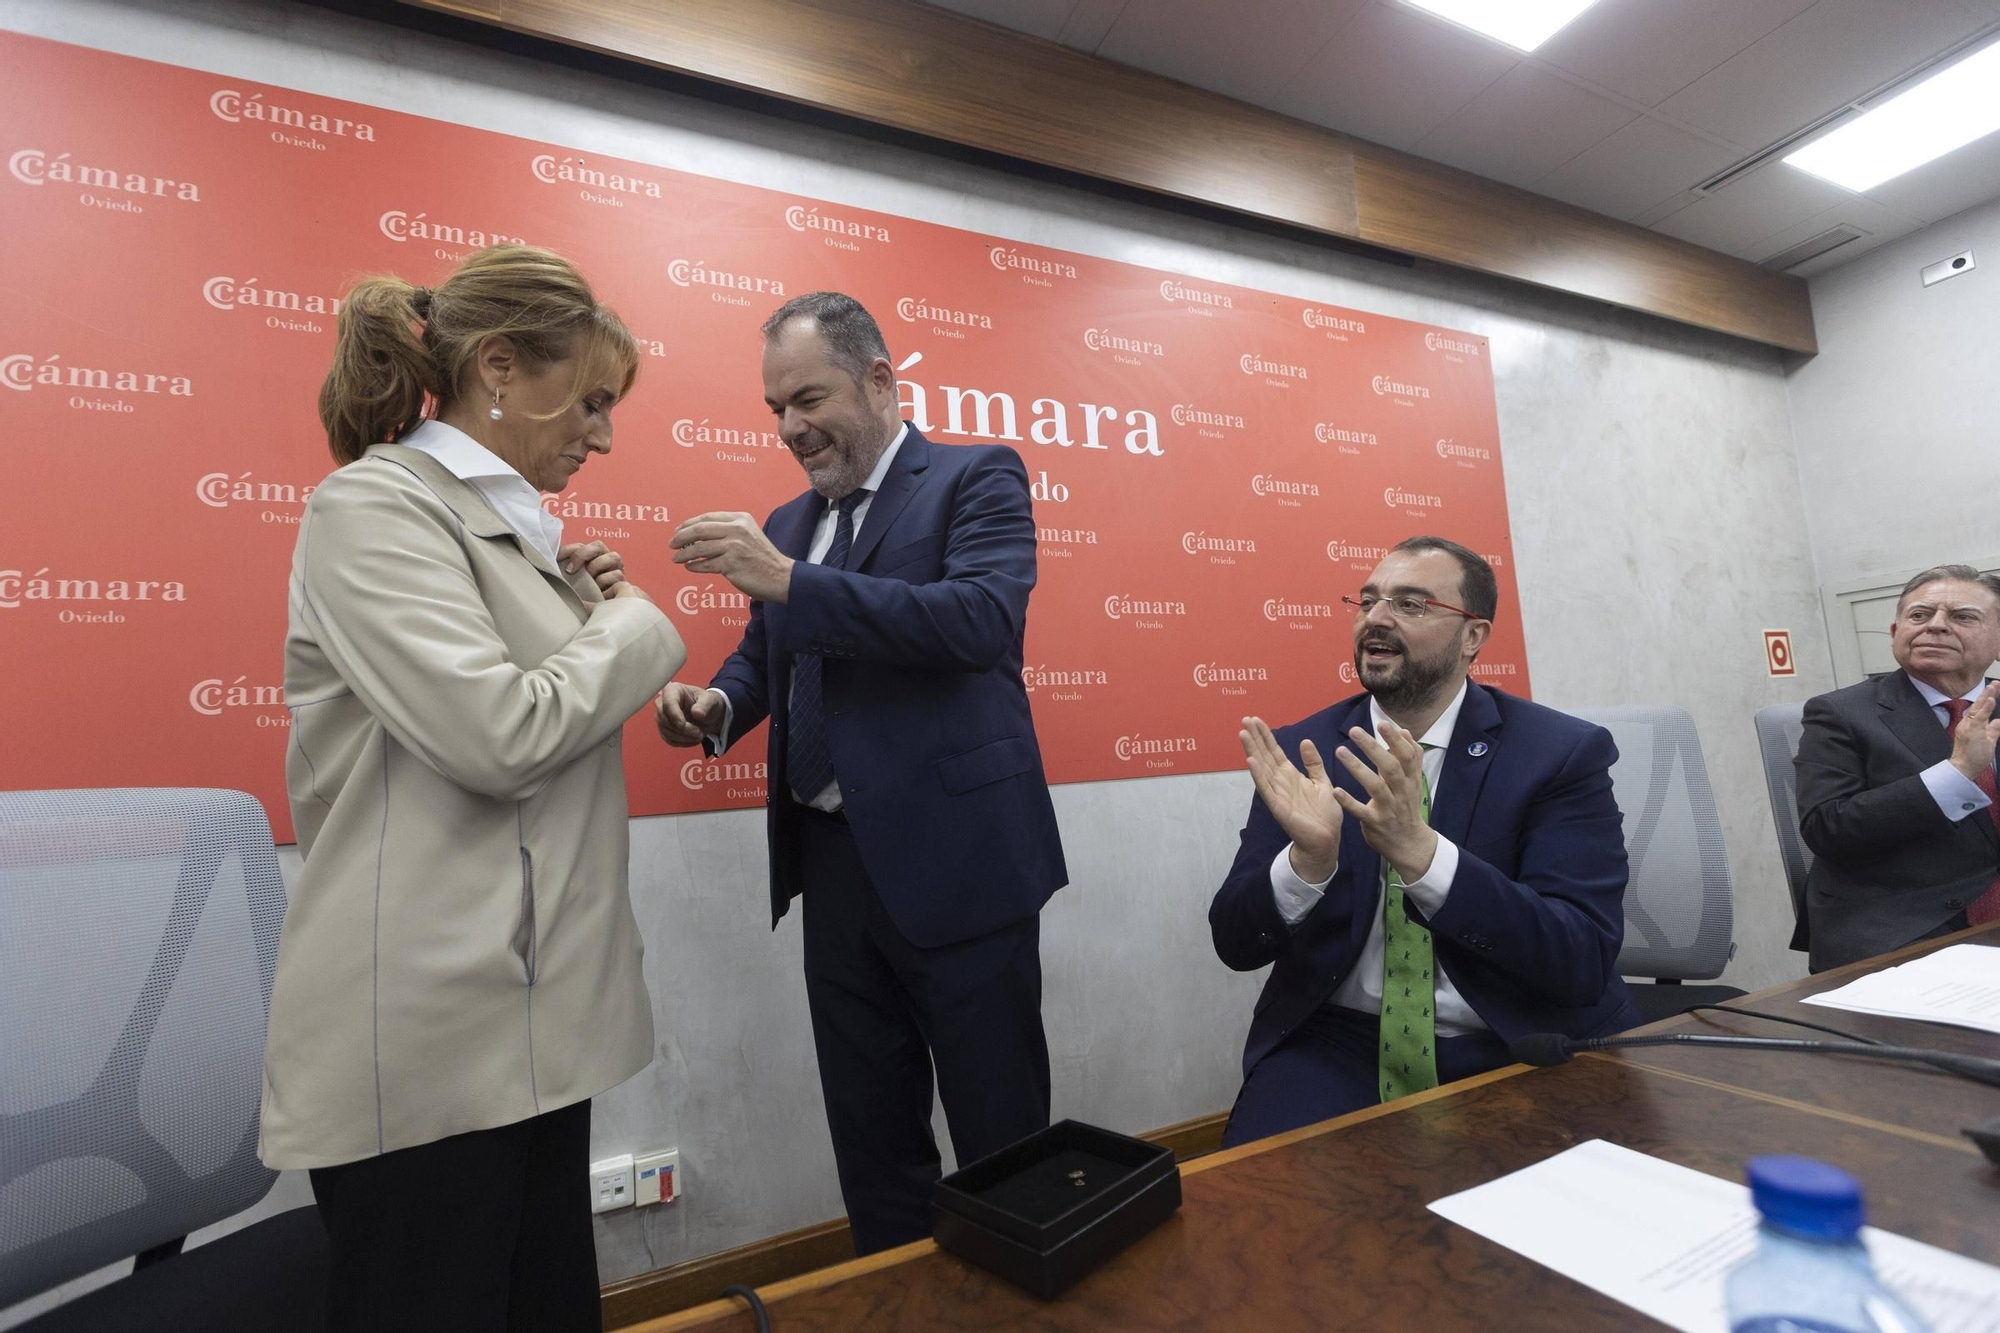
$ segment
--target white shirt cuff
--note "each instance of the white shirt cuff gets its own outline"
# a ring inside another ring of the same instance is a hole
[[[1270,876],[1275,902],[1279,912],[1288,925],[1295,926],[1316,906],[1331,881],[1332,875],[1317,884],[1311,884],[1302,880],[1292,868],[1289,857],[1291,846],[1289,842],[1277,855],[1271,866]]]
[[[1431,865],[1418,880],[1404,885],[1404,896],[1419,908],[1427,918],[1435,916],[1444,906],[1454,881],[1459,862],[1459,850],[1453,842],[1440,835]]]
[[[1966,777],[1947,760],[1942,760],[1921,772],[1922,780],[1946,819],[1956,822],[1976,811],[1987,808],[1993,803],[1974,781]]]
[[[727,750],[733,722],[733,704],[725,691],[711,687],[707,692],[718,696],[722,700],[723,715],[722,724],[717,733],[704,739],[711,757],[718,756]]]

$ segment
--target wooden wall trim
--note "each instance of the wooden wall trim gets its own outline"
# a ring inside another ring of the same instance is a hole
[[[913,0],[400,0],[405,4],[471,18],[526,34],[748,90],[888,127],[1270,221],[1573,294],[1797,352],[1817,351],[1805,282],[1619,221]]]
[[[845,1218],[838,1218],[609,1284],[602,1289],[603,1326],[613,1331],[713,1302],[731,1284],[761,1288],[851,1260],[855,1254]],[[1181,1161],[1217,1151],[1228,1116],[1226,1112],[1188,1120],[1139,1136],[1169,1147]]]

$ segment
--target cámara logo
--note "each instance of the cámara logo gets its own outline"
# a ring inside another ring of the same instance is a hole
[[[400,210],[391,210],[378,217],[378,229],[393,241],[425,240],[475,249],[502,243],[527,244],[525,238],[497,231],[492,232],[455,223],[431,222],[426,212],[412,215]]]
[[[1317,498],[1321,494],[1319,486],[1315,482],[1286,480],[1274,477],[1269,474],[1256,474],[1251,480],[1251,488],[1254,494],[1260,497],[1284,497]]]
[[[676,258],[667,265],[667,276],[675,285],[683,288],[702,287],[783,297],[787,291],[781,280],[754,275],[728,272],[709,268],[705,261]]]
[[[1458,461],[1467,466],[1480,461],[1490,461],[1492,456],[1489,450],[1483,447],[1462,445],[1450,439],[1440,439],[1436,442],[1435,449],[1438,456],[1448,461]]]
[[[1088,328],[1083,333],[1083,343],[1092,352],[1109,352],[1129,354],[1119,358],[1129,364],[1140,364],[1130,357],[1143,356],[1161,358],[1166,355],[1163,345],[1154,341],[1131,338],[1098,328]]]
[[[1380,444],[1377,435],[1372,432],[1356,430],[1329,422],[1315,424],[1314,431],[1315,439],[1322,443],[1339,443],[1372,446]]]
[[[1138,617],[1181,617],[1187,614],[1185,602],[1173,600],[1154,600],[1134,599],[1122,594],[1113,594],[1104,598],[1103,609],[1107,617],[1113,620],[1120,620],[1127,616]]]
[[[638,503],[585,500],[573,493],[543,495],[540,506],[551,516],[564,520],[574,519],[604,522],[640,522],[665,523],[670,521],[668,508],[663,505]]]
[[[204,716],[220,716],[225,709],[246,707],[279,708],[285,705],[284,690],[280,685],[246,685],[247,676],[238,676],[232,681],[226,682],[217,677],[198,682],[189,690],[188,701],[193,711]],[[259,725],[268,725],[264,719],[259,719]]]
[[[1345,562],[1357,568],[1370,569],[1390,555],[1388,548],[1347,543],[1342,540],[1336,539],[1328,542],[1325,549],[1328,559],[1335,562]]]
[[[1244,418],[1238,414],[1218,412],[1200,408],[1192,404],[1175,404],[1169,415],[1176,425],[1239,430],[1246,429]]]
[[[1021,677],[1026,693],[1034,694],[1038,689],[1069,690],[1108,685],[1108,674],[1102,670],[1053,669],[1044,664],[1023,666]],[[1058,694],[1056,698],[1077,697]]]
[[[264,92],[257,92],[246,96],[237,90],[224,88],[211,93],[208,104],[211,111],[217,118],[229,123],[249,122],[274,126],[271,137],[276,141],[300,143],[281,132],[285,129],[352,138],[361,142],[375,142],[375,128],[369,123],[294,109],[264,102]]]
[[[1254,539],[1249,538],[1210,536],[1204,531],[1183,532],[1180,542],[1183,552],[1190,555],[1213,553],[1230,554],[1234,553],[1255,554],[1257,549]]]
[[[1365,323],[1346,314],[1308,306],[1301,315],[1306,328],[1326,330],[1331,334],[1353,333],[1366,334]]]
[[[698,421],[684,418],[673,422],[670,434],[676,444],[685,449],[706,444],[724,450],[763,449],[785,449],[785,445],[777,434],[758,425],[741,428],[713,425],[708,417]],[[727,461],[756,462],[757,455],[752,454],[719,452],[718,457]]]
[[[290,483],[254,481],[252,472],[245,471],[233,478],[225,472],[211,472],[200,477],[194,488],[199,503],[212,508],[225,509],[235,504],[264,505],[261,520],[266,523],[296,525],[300,523],[302,510],[316,489],[316,483],[300,487]]]
[[[789,229],[800,232],[818,232],[827,245],[857,252],[860,247],[852,242],[863,240],[878,243],[890,243],[891,237],[886,227],[860,222],[829,213],[823,215],[817,206],[792,205],[785,209],[784,220]]]
[[[1026,280],[1057,277],[1067,280],[1075,280],[1078,275],[1074,266],[1066,262],[1047,260],[1007,246],[994,246],[989,251],[989,261],[996,270],[1020,272]],[[1046,283],[1036,283],[1044,286],[1051,285]]]
[[[1245,353],[1239,359],[1239,367],[1245,375],[1275,376],[1283,379],[1302,380],[1309,378],[1308,368],[1295,364],[1274,362],[1254,353]]]
[[[1335,607],[1329,604],[1295,602],[1283,599],[1266,599],[1262,605],[1263,618],[1267,621],[1329,619],[1336,615]]]
[[[1005,392],[940,385],[937,389],[945,398],[946,421],[935,427],[929,409],[929,389],[916,381],[898,377],[899,405],[918,430],[927,435],[972,435],[997,440],[1021,441],[1015,397]],[[1120,419],[1119,409],[1112,405],[1079,404],[1083,437],[1079,442],[1071,433],[1070,406],[1060,399],[1038,396],[1031,401],[1028,437],[1038,444],[1101,450],[1112,448],[1100,438],[1100,423],[1109,422],[1115,432]],[[1132,455],[1163,456],[1154,415],[1142,408],[1123,413],[1125,450]],[[924,354],[916,351],[897,366],[899,375],[923,360]],[[973,407],[972,428],[967,429],[967,405]]]
[[[239,279],[219,275],[205,281],[202,288],[204,300],[214,308],[225,310],[250,307],[289,311],[299,313],[332,315],[337,313],[342,304],[341,298],[316,294],[302,294],[258,287],[259,278]]]
[[[20,149],[10,155],[9,172],[22,183],[37,187],[49,183],[81,185],[87,189],[171,199],[186,202],[201,202],[197,184],[114,168],[74,163],[68,151],[51,158],[41,149]],[[126,209],[128,201],[105,201],[107,207]],[[83,197],[86,202],[99,202],[87,192]],[[128,211],[139,211],[136,205],[130,205]]]
[[[1442,509],[1443,501],[1441,497],[1434,495],[1410,492],[1392,486],[1384,489],[1383,500],[1386,506],[1393,508],[1402,507],[1425,509]]]
[[[16,609],[29,602],[128,602],[141,601],[186,602],[186,586],[180,581],[118,578],[104,580],[50,577],[51,570],[45,566],[28,575],[19,569],[0,569],[0,609]]]
[[[1233,309],[1233,301],[1228,294],[1190,286],[1173,279],[1165,279],[1159,285],[1159,295],[1167,302],[1205,308]]]
[[[1427,387],[1398,381],[1382,375],[1375,375],[1371,381],[1371,388],[1376,395],[1409,398],[1419,398],[1428,399],[1432,397],[1432,391]]]
[[[724,588],[719,589],[703,585],[685,585],[676,592],[674,600],[676,609],[685,615],[693,617],[709,611],[721,611],[747,615],[751,600],[747,594]]]
[[[58,364],[60,354],[51,354],[38,362],[30,354],[15,354],[0,359],[0,387],[22,392],[45,387],[190,397],[194,396],[192,381],[185,376],[128,370],[110,370]],[[80,405],[74,398],[71,405]]]
[[[927,323],[958,328],[970,328],[990,330],[994,327],[991,318],[983,313],[949,308],[931,304],[927,298],[914,298],[906,296],[898,299],[895,308],[899,318],[909,323]]]
[[[729,761],[717,758],[693,758],[683,763],[678,773],[682,785],[689,791],[702,791],[711,784],[728,783],[762,783],[768,779],[768,764],[764,762]]]
[[[1475,356],[1480,354],[1480,344],[1460,339],[1456,339],[1436,332],[1427,332],[1424,337],[1424,343],[1427,349],[1433,352],[1456,353]]]
[[[664,198],[659,182],[617,171],[605,171],[588,165],[586,159],[566,156],[559,159],[545,152],[532,158],[530,164],[531,174],[543,184],[572,184],[585,187],[579,194],[587,200],[623,206],[619,195],[657,199]],[[591,191],[608,191],[608,195],[594,195]]]
[[[1094,546],[1100,544],[1098,532],[1092,529],[1037,526],[1037,543],[1049,546]]]
[[[1114,745],[1114,752],[1120,761],[1129,761],[1136,758],[1198,752],[1197,738],[1189,736],[1161,738],[1147,738],[1136,735],[1118,737]],[[1171,761],[1148,766],[1171,767]]]
[[[1261,667],[1225,667],[1212,662],[1194,665],[1193,678],[1197,688],[1208,688],[1211,684],[1228,685],[1268,682],[1268,670]],[[1224,689],[1225,694],[1239,694],[1245,691]]]

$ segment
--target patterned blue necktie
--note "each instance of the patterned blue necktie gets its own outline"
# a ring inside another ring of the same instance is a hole
[[[835,777],[825,719],[822,658],[816,654],[795,654],[790,709],[787,754],[788,780],[794,795],[802,803],[811,803]],[[839,501],[834,539],[820,564],[829,568],[845,568],[854,537],[853,511],[870,492],[858,489]]]

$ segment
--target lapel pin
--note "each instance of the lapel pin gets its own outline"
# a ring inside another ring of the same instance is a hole
[[[1490,747],[1483,741],[1476,741],[1469,744],[1467,748],[1468,755],[1475,758],[1482,757],[1488,753]]]

